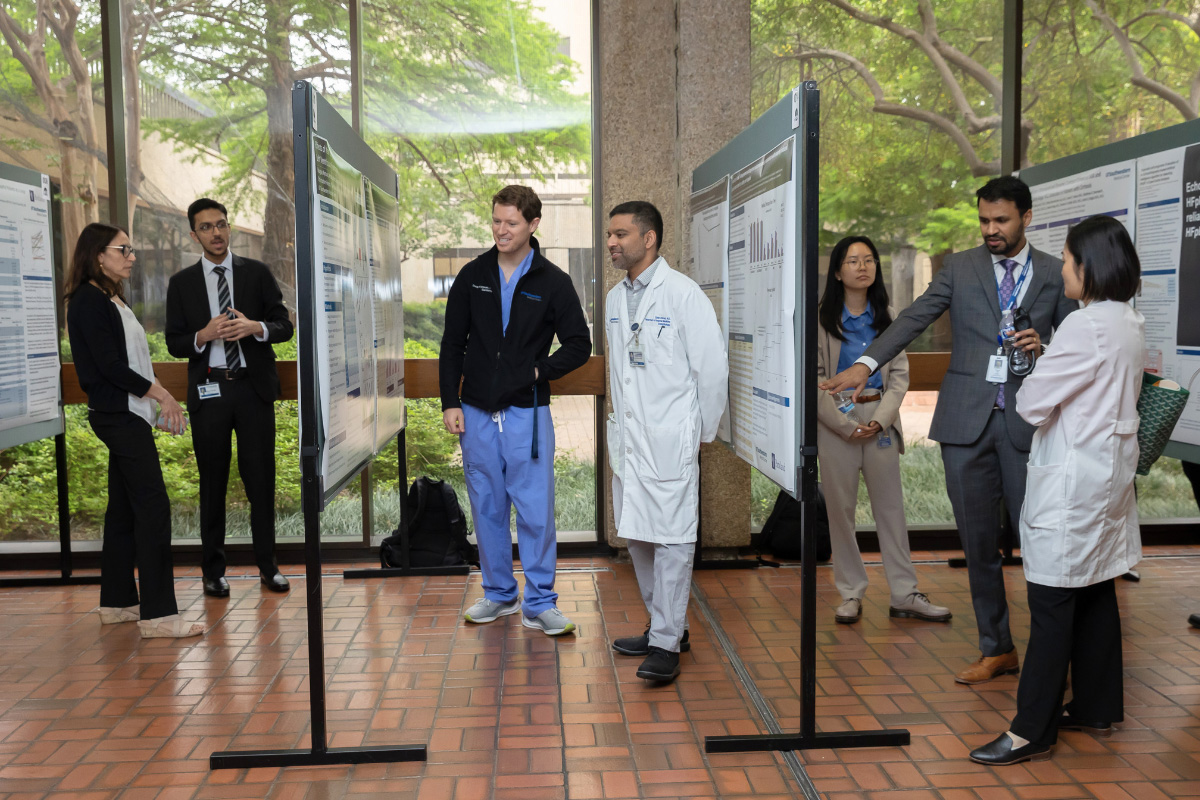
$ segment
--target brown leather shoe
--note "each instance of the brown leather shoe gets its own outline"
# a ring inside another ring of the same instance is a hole
[[[993,657],[981,656],[978,661],[960,672],[955,677],[955,681],[962,684],[973,685],[983,683],[1002,675],[1019,673],[1019,661],[1015,648],[1009,653]]]

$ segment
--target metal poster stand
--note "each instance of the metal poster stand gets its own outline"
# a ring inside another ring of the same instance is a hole
[[[300,339],[299,382],[301,424],[300,459],[305,539],[311,744],[307,749],[217,752],[210,755],[210,768],[217,769],[383,763],[427,760],[426,745],[329,748],[326,724],[326,680],[324,650],[322,575],[320,545],[320,515],[326,495],[320,471],[320,446],[318,438],[318,405],[314,252],[311,236],[301,235],[296,239],[298,335]],[[374,155],[328,103],[306,81],[297,81],[292,90],[297,232],[311,231],[313,224],[310,156],[314,113],[319,106],[322,137],[343,144],[347,153]],[[350,471],[347,481],[357,475],[363,464]]]
[[[693,187],[709,186],[723,174],[731,174],[774,146],[793,136],[797,139],[799,171],[797,213],[796,351],[799,404],[797,411],[797,484],[800,489],[802,543],[800,638],[801,687],[801,725],[797,733],[773,735],[710,736],[705,739],[706,753],[773,751],[909,745],[910,733],[903,729],[864,731],[817,732],[816,725],[816,573],[814,540],[817,484],[816,411],[816,323],[818,260],[817,244],[818,216],[819,93],[814,82],[805,82],[789,97],[780,101],[693,174]]]

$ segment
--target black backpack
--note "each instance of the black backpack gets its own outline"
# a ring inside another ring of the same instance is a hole
[[[380,549],[381,565],[386,568],[453,566],[478,563],[478,549],[467,540],[468,528],[454,488],[447,482],[422,477],[413,482],[406,499],[408,528],[401,527],[381,542]]]
[[[782,490],[778,494],[773,508],[758,537],[757,548],[759,552],[787,560],[801,560],[801,503]],[[819,483],[817,489],[815,531],[815,560],[822,562],[830,560],[832,552],[828,516],[823,493]]]

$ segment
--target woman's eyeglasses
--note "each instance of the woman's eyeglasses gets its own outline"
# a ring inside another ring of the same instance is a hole
[[[120,251],[123,257],[127,258],[135,253],[135,249],[133,246],[126,244],[118,246],[109,245],[104,249],[116,249]]]

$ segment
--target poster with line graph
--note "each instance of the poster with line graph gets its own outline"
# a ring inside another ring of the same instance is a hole
[[[51,244],[52,243],[49,176],[0,164],[0,340],[5,344],[0,350],[0,449],[62,432],[60,408],[60,368],[56,306],[56,289]]]
[[[795,348],[796,180],[796,140],[792,136],[732,175],[729,194],[728,307],[731,425],[734,450],[788,492],[795,492]]]

